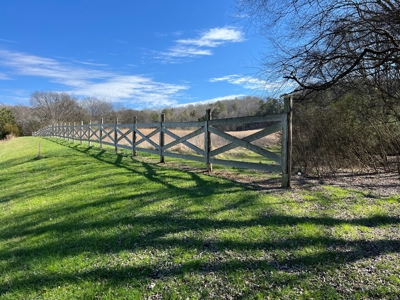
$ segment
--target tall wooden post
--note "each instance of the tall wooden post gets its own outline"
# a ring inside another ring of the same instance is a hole
[[[91,120],[89,120],[88,127],[87,135],[88,141],[88,146],[91,146],[91,133],[92,135],[91,126]]]
[[[103,126],[103,118],[101,118],[100,127],[99,138],[100,138],[99,142],[100,146],[100,149],[102,149],[102,142]]]
[[[76,131],[75,130],[76,124],[77,123],[73,122],[73,127],[72,128],[73,132],[72,136],[73,144],[75,141],[75,137]]]
[[[165,115],[163,112],[161,115],[160,132],[160,140],[159,144],[160,150],[160,163],[165,163],[165,159],[163,155],[163,149],[165,141],[165,138],[163,130],[163,124],[165,121]]]
[[[71,127],[70,129],[71,124],[69,121],[68,126],[68,130],[67,139],[69,143],[71,132]]]
[[[84,135],[83,128],[83,121],[81,121],[80,130],[80,144],[82,144],[83,136]]]
[[[132,131],[132,152],[133,156],[137,156],[137,153],[135,145],[137,136],[136,135],[136,130],[137,118],[135,115],[132,128],[133,133]]]
[[[292,143],[292,117],[293,101],[293,97],[292,96],[284,98],[284,112],[282,116],[282,144],[281,155],[282,163],[281,161],[282,169],[282,187],[288,188],[291,187],[291,177]]]
[[[116,154],[118,152],[117,143],[117,130],[118,118],[116,118],[114,126],[114,142],[115,150]]]
[[[208,109],[206,112],[205,131],[205,151],[207,167],[207,170],[209,173],[212,172],[213,167],[211,162],[210,164],[210,154],[212,146],[211,135],[211,134],[209,131],[209,126],[210,126],[209,122],[211,119],[211,109]]]

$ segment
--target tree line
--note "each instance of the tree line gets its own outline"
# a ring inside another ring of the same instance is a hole
[[[0,105],[4,111],[7,111],[7,115],[13,119],[7,122],[15,127],[8,125],[4,130],[6,122],[0,121],[0,127],[5,132],[3,139],[7,134],[22,135],[29,135],[41,128],[51,124],[58,124],[78,122],[91,123],[99,123],[102,118],[104,123],[114,123],[117,118],[119,123],[133,123],[135,116],[139,123],[160,122],[160,114],[164,114],[167,121],[181,122],[192,121],[200,121],[205,120],[206,110],[210,109],[213,119],[229,118],[279,113],[283,110],[283,103],[280,99],[254,97],[250,96],[208,103],[191,104],[184,106],[170,107],[162,109],[149,109],[137,110],[130,108],[123,107],[117,103],[112,103],[106,100],[93,97],[88,97],[83,99],[79,99],[65,92],[36,91],[31,94],[30,101],[30,106],[17,105],[13,106]],[[229,128],[236,131],[239,128]]]

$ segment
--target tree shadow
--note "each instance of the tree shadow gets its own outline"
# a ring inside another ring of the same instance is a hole
[[[144,286],[152,281],[177,277],[181,278],[188,274],[213,274],[217,276],[225,276],[231,272],[261,272],[265,281],[277,282],[281,281],[272,270],[290,274],[285,284],[296,285],[319,272],[318,268],[327,269],[391,253],[400,253],[400,241],[398,233],[389,238],[371,240],[338,238],[331,235],[328,229],[341,225],[365,226],[371,229],[384,226],[399,227],[400,217],[379,215],[348,220],[330,217],[298,217],[273,211],[266,215],[261,212],[250,218],[236,219],[218,218],[220,213],[232,210],[245,210],[255,204],[259,195],[250,187],[223,180],[214,180],[195,173],[171,172],[160,166],[138,161],[122,154],[116,154],[93,148],[83,148],[57,142],[106,164],[110,167],[117,167],[138,180],[135,184],[139,190],[130,194],[118,195],[105,195],[92,201],[84,197],[78,199],[71,197],[71,204],[40,208],[15,216],[14,223],[1,232],[1,240],[10,242],[0,250],[0,259],[3,269],[9,272],[18,271],[25,267],[30,271],[41,266],[45,270],[37,273],[29,272],[14,279],[0,282],[0,294],[29,289],[36,291],[65,284],[77,284],[83,280],[92,281],[106,281],[112,286],[119,286],[135,281]],[[103,264],[85,266],[75,272],[69,271],[54,273],[45,269],[51,261],[67,261],[75,257],[82,257],[90,261],[90,256],[109,256]],[[149,253],[151,259],[145,265],[130,261],[122,265],[106,266],[119,253]],[[59,193],[67,191],[82,179],[78,178],[67,183],[51,181],[48,188],[35,193],[47,194],[57,189]],[[261,228],[256,239],[244,239],[223,238],[222,232],[238,230],[244,234],[250,232],[255,228]],[[228,195],[232,199],[223,205],[209,208],[205,217],[203,211],[214,195]],[[319,235],[311,237],[294,231],[298,226],[309,224],[320,227]],[[179,263],[164,264],[165,260],[171,262],[183,252],[194,253],[195,258],[184,259]],[[24,246],[22,242],[27,238],[47,236],[42,243]],[[298,250],[317,247],[325,250],[309,254],[304,253]],[[149,214],[146,209],[154,205],[160,205],[160,210]],[[169,207],[162,209],[161,203],[173,200]],[[146,188],[145,182],[155,183],[155,188]],[[109,183],[117,190],[126,185]],[[274,234],[282,231],[288,234],[274,238]],[[254,257],[254,252],[264,253],[265,257]],[[192,203],[178,201],[181,196],[186,200],[190,199]],[[335,201],[328,196],[321,201]],[[247,297],[251,298],[255,295],[249,290]],[[34,193],[34,189],[23,193]],[[283,257],[282,252],[291,254]],[[180,249],[176,253],[170,249]],[[208,259],[201,259],[202,255]]]

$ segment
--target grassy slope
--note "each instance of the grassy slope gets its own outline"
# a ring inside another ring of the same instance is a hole
[[[221,179],[166,168],[95,148],[63,142],[32,138],[19,138],[0,144],[0,293],[1,299],[58,299],[213,298],[280,298],[297,299],[322,298],[326,299],[393,298],[400,294],[400,195],[384,199],[368,194],[326,186],[313,190],[308,189],[287,191],[278,189],[259,191]],[[41,141],[42,157],[37,159],[37,143]]]

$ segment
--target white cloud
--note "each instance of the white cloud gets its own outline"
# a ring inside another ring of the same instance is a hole
[[[202,47],[214,47],[230,42],[240,42],[244,41],[243,33],[237,29],[233,27],[224,27],[222,28],[213,28],[207,31],[202,33],[200,37],[196,39],[183,39],[177,40],[177,43],[187,45],[192,45]]]
[[[191,57],[205,55],[212,55],[212,52],[208,49],[203,49],[192,47],[186,47],[179,45],[174,47],[170,48],[170,52],[167,53],[167,56],[172,57]]]
[[[162,106],[176,104],[174,98],[178,96],[180,91],[188,89],[188,85],[180,85],[157,82],[151,78],[141,75],[123,75],[111,72],[107,72],[91,68],[86,68],[65,63],[52,59],[21,53],[0,50],[0,65],[10,69],[12,74],[37,77],[47,78],[51,81],[65,86],[67,91],[78,96],[95,96],[113,101],[122,101],[129,102],[133,104],[141,103],[145,103],[149,106]],[[95,67],[95,65],[89,64],[90,67]]]
[[[183,85],[167,84],[153,81],[152,79],[141,76],[133,76],[119,76],[111,78],[104,82],[87,84],[83,89],[76,89],[71,92],[85,96],[94,96],[113,100],[114,101],[122,101],[128,99],[132,102],[137,103],[146,103],[152,106],[167,106],[176,104],[176,101],[172,99],[182,90],[189,88]]]
[[[161,52],[157,52],[157,58],[166,63],[173,63],[180,62],[178,58],[188,58],[208,55],[212,55],[213,53],[210,48],[214,48],[228,43],[244,42],[244,33],[237,28],[228,26],[224,27],[213,28],[203,32],[196,38],[190,39],[180,39],[175,41],[176,45],[170,47],[167,51]]]
[[[231,75],[227,75],[229,76],[225,76],[217,78],[212,78],[208,81],[213,82],[227,82],[231,84],[239,85],[247,89],[253,89],[264,90],[277,89],[281,87],[282,86],[282,82],[268,82],[249,76]]]
[[[212,78],[208,81],[213,83],[220,82],[229,82],[227,83],[238,85],[244,88],[249,89],[261,91],[268,94],[270,96],[275,97],[279,97],[280,94],[292,92],[297,86],[295,83],[286,81],[285,80],[267,81],[261,80],[250,76],[232,75],[228,75],[221,77],[216,78]]]

